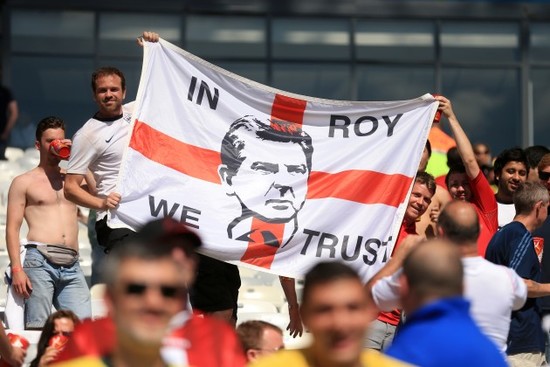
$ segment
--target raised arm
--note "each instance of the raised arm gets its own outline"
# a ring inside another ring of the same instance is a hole
[[[452,105],[450,100],[443,96],[438,96],[434,97],[439,101],[439,109],[448,120],[450,128],[456,142],[458,151],[461,157],[466,170],[466,173],[470,179],[476,178],[480,171],[479,165],[476,160],[472,145],[466,134],[460,124],[452,108]]]

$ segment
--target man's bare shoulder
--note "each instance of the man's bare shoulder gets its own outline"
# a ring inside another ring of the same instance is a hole
[[[39,170],[38,167],[23,173],[17,176],[12,180],[11,187],[19,187],[28,186],[34,180],[41,175],[44,176],[44,175],[43,171]]]

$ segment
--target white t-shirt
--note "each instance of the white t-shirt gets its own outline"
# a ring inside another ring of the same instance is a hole
[[[130,136],[131,118],[130,112],[125,108],[123,114],[113,119],[109,119],[101,120],[94,118],[89,119],[75,134],[72,141],[71,154],[68,164],[67,173],[71,174],[80,174],[85,175],[88,169],[91,171],[96,181],[96,186],[99,197],[105,197],[115,190],[123,154],[124,150],[128,144],[128,140]],[[98,211],[97,216],[97,220],[103,219],[107,213],[106,211]]]
[[[499,229],[507,224],[511,223],[512,222],[514,218],[516,213],[515,208],[513,204],[504,204],[497,201],[498,211],[498,225]]]
[[[504,266],[493,264],[480,256],[462,258],[464,269],[464,295],[471,303],[470,314],[482,331],[495,342],[501,351],[505,352],[512,310],[517,310],[523,306],[527,297],[527,288],[524,282],[514,270]],[[375,302],[382,311],[388,311],[400,307],[399,300],[399,284],[398,280],[401,270],[392,275],[378,280],[372,289],[372,294]]]

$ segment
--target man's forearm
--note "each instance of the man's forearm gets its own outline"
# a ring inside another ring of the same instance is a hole
[[[280,283],[281,285],[289,306],[294,306],[298,304],[298,302],[295,287],[295,280],[296,279],[287,277],[279,276]]]
[[[460,155],[466,169],[466,172],[471,179],[475,178],[479,172],[480,168],[476,160],[472,145],[466,134],[455,115],[452,115],[449,119],[449,124],[457,145],[457,149]]]
[[[527,287],[527,292],[528,298],[536,298],[550,296],[550,283],[539,283],[528,279],[524,279],[524,281]]]
[[[86,207],[91,209],[100,210],[104,209],[104,199],[98,197],[91,194],[83,187],[79,184],[82,182],[82,178],[71,179],[69,174],[66,179],[64,190],[65,198],[73,202],[78,205]]]
[[[13,225],[9,222],[6,228],[6,243],[11,265],[13,267],[21,265],[20,248],[21,245],[19,236],[20,226],[16,226],[19,228],[12,228]]]

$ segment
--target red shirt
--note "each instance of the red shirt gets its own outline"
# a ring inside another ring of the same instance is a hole
[[[187,322],[173,331],[171,335],[175,335],[185,341],[188,364],[194,367],[210,367],[214,366],[235,367],[242,367],[246,366],[246,360],[240,344],[233,329],[225,322],[212,318],[193,315]],[[110,317],[96,320],[86,320],[75,328],[73,335],[65,348],[54,362],[68,361],[85,356],[99,357],[111,355],[116,344],[115,331],[115,326]]]
[[[496,199],[493,191],[489,183],[480,169],[480,171],[475,179],[469,179],[472,195],[471,202],[474,206],[478,215],[480,226],[480,233],[478,241],[478,254],[483,257],[485,257],[485,253],[489,242],[498,229],[498,209]]]

